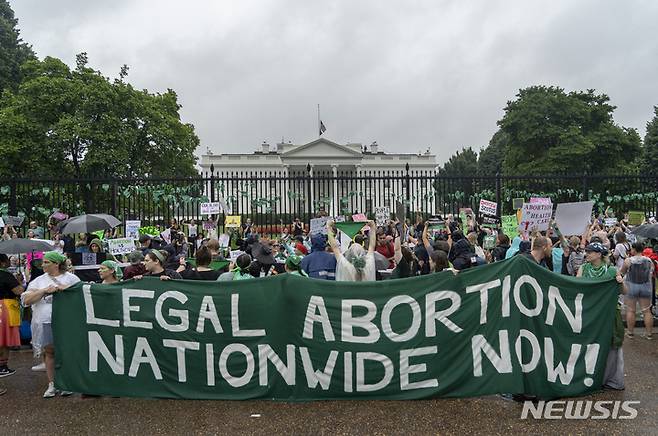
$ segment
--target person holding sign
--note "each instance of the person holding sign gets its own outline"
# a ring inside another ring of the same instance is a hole
[[[43,393],[43,398],[53,398],[58,392],[54,386],[55,364],[55,352],[52,328],[52,314],[53,294],[81,281],[77,276],[66,271],[67,267],[66,263],[67,259],[64,255],[52,251],[44,253],[43,264],[44,274],[35,279],[28,285],[28,289],[21,295],[22,305],[27,306],[32,306],[32,344],[36,354],[44,356],[48,381],[48,389]],[[63,391],[59,393],[63,396],[71,395],[71,392]]]
[[[611,389],[620,390],[624,390],[624,363],[622,347],[624,336],[624,328],[621,315],[621,307],[618,302],[613,323],[613,334],[612,343],[608,354],[603,383],[603,386]],[[578,270],[577,277],[605,279],[615,278],[620,285],[619,292],[625,294],[626,290],[621,273],[615,267],[610,265],[606,258],[608,254],[608,250],[599,242],[595,242],[588,244],[585,248],[585,262]]]
[[[328,221],[327,224],[329,244],[337,260],[336,273],[336,281],[375,281],[376,277],[376,272],[374,254],[376,243],[376,224],[372,221],[368,221],[369,230],[369,242],[367,252],[360,244],[352,243],[344,255],[341,253],[340,248],[337,243],[333,231],[333,221]]]

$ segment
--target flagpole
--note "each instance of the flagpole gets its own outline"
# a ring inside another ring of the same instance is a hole
[[[321,134],[321,127],[320,110],[320,106],[318,103],[318,128],[317,130],[319,134],[319,137]]]

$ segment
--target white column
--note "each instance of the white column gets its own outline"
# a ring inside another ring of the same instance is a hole
[[[314,217],[315,197],[315,191],[314,193],[315,184],[312,178],[313,178],[314,172],[314,164],[310,164],[310,169],[309,176],[311,177],[310,186],[311,196],[310,201],[311,209],[310,214],[311,218]]]
[[[331,211],[326,211],[333,217],[337,216],[339,207],[338,190],[337,175],[338,165],[332,165],[332,170],[334,181],[333,179],[332,206]]]

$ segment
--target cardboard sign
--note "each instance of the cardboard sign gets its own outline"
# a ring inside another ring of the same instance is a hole
[[[172,243],[171,242],[171,231],[170,229],[166,229],[166,230],[160,233],[161,238],[168,244]]]
[[[194,224],[188,224],[188,236],[191,238],[193,238],[197,236],[197,226]]]
[[[244,254],[244,251],[238,250],[231,250],[230,253],[230,260],[233,262],[235,262],[240,255]]]
[[[209,202],[205,203],[200,203],[200,214],[203,215],[209,215],[216,214],[220,213],[221,209],[220,203],[218,202]]]
[[[514,198],[512,201],[512,205],[514,210],[518,210],[522,208],[525,201],[525,199],[523,198]]]
[[[368,219],[365,214],[361,213],[357,214],[352,215],[352,220],[355,222],[367,222],[368,220]]]
[[[387,225],[390,219],[390,213],[391,215],[390,208],[387,206],[383,206],[385,207],[381,207],[375,208],[375,212],[376,222],[377,226],[383,226]]]
[[[139,229],[141,226],[141,221],[139,220],[126,220],[125,223],[125,236],[126,238],[137,239],[139,238]]]
[[[512,239],[518,235],[518,221],[516,215],[507,215],[502,217],[502,227],[503,233]]]
[[[4,219],[6,226],[20,227],[24,221],[24,217],[20,216],[5,216]]]
[[[536,197],[531,197],[529,203],[532,204],[552,204],[550,198]]]
[[[605,218],[604,221],[605,226],[610,227],[611,227],[615,226],[618,222],[617,218],[613,217],[611,218]]]
[[[583,202],[562,203],[557,205],[555,216],[555,221],[561,234],[566,236],[571,235],[582,235],[589,224],[594,204],[594,201],[585,201]]]
[[[638,211],[629,211],[628,214],[628,221],[630,225],[641,225],[645,217],[644,212]]]
[[[401,222],[405,222],[406,214],[406,206],[401,202],[397,201],[396,204],[396,210],[395,215],[397,220]]]
[[[483,217],[482,218],[482,222],[481,227],[490,228],[497,228],[500,224],[500,222],[497,217],[485,216]]]
[[[524,203],[518,228],[523,232],[529,232],[534,230],[543,231],[547,230],[549,226],[552,214],[552,203]]]
[[[119,238],[115,239],[111,239],[107,240],[109,253],[115,255],[119,255],[131,253],[135,250],[135,243],[133,238]]]
[[[314,218],[310,220],[310,235],[319,234],[327,234],[326,224],[328,220],[328,217],[322,217],[318,218]]]
[[[235,216],[231,215],[229,215],[225,217],[225,227],[233,228],[237,228],[241,226],[241,216],[239,215]]]
[[[482,214],[486,215],[495,216],[497,212],[497,203],[483,199],[480,200],[479,209],[479,213]]]

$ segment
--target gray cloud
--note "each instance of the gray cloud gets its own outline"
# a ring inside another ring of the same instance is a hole
[[[534,84],[558,85],[570,90],[594,88],[611,96],[617,124],[639,129],[641,136],[658,100],[658,42],[654,34],[658,3],[651,1],[454,1],[340,1],[326,2],[292,1],[149,1],[145,0],[104,2],[11,0],[24,39],[32,44],[40,57],[52,54],[73,65],[76,52],[88,51],[91,65],[114,77],[123,63],[131,65],[129,80],[137,87],[159,92],[173,87],[181,98],[183,119],[194,124],[203,146],[198,151],[236,152],[254,149],[263,139],[273,143],[283,138],[299,143],[317,138],[317,106],[320,102],[328,139],[369,143],[375,139],[389,152],[412,152],[431,147],[441,162],[463,146],[486,146],[507,103],[519,89]]]

